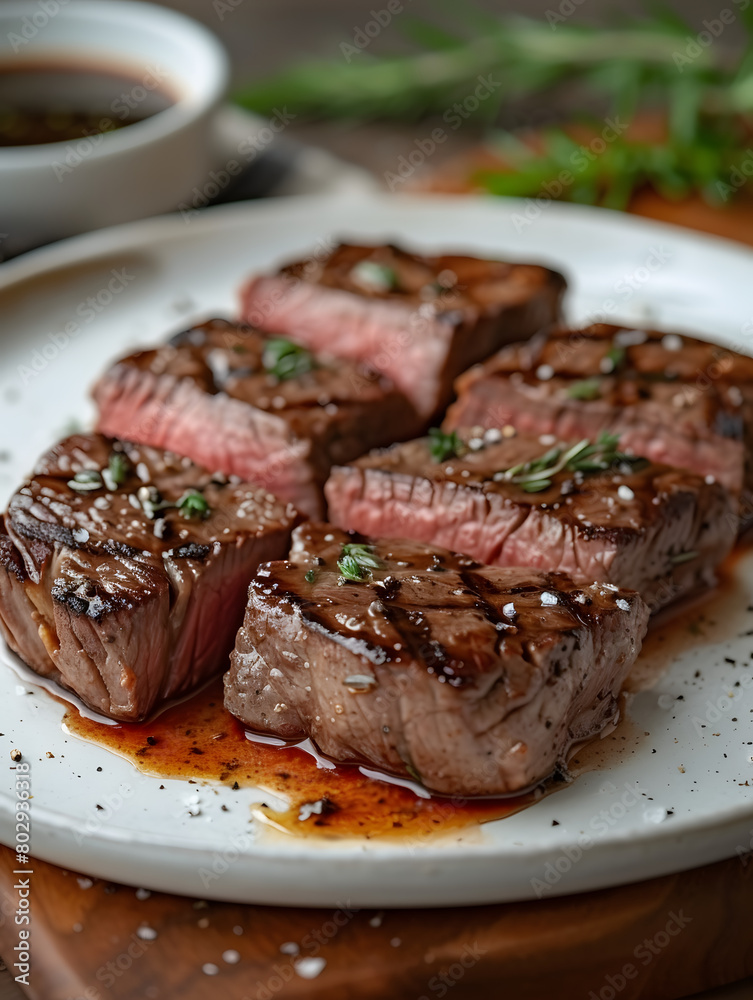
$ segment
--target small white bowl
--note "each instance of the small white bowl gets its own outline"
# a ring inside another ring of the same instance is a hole
[[[151,4],[124,0],[28,0],[0,4],[0,68],[67,63],[107,69],[131,77],[134,89],[127,91],[128,102],[138,103],[157,80],[175,102],[147,119],[114,131],[69,142],[0,148],[0,260],[4,255],[67,236],[176,209],[196,186],[202,186],[215,163],[214,114],[227,86],[228,66],[224,49],[207,29],[182,15]]]

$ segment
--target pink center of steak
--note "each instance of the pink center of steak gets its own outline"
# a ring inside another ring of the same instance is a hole
[[[615,325],[597,324],[584,330],[555,329],[527,344],[505,348],[487,362],[457,379],[458,400],[451,408],[443,425],[448,429],[463,427],[502,427],[509,424],[525,434],[553,434],[563,439],[589,437],[605,430],[620,434],[622,447],[661,463],[710,475],[739,495],[751,473],[745,456],[753,441],[753,360],[724,347],[675,334],[628,329]]]
[[[51,450],[38,464],[35,476],[11,499],[0,549],[3,630],[12,647],[35,669],[58,680],[99,710],[120,719],[142,718],[165,699],[192,688],[222,667],[241,617],[248,581],[261,561],[284,552],[294,514],[271,495],[249,485],[218,478],[188,460],[157,450],[109,440],[99,435],[75,435]]]
[[[323,259],[311,260],[285,267],[276,275],[253,278],[241,293],[243,318],[268,331],[282,333],[319,350],[362,361],[389,376],[427,419],[450,399],[452,379],[471,364],[486,357],[503,343],[525,338],[557,318],[565,279],[543,267],[458,256],[422,257],[391,247],[342,246]]]

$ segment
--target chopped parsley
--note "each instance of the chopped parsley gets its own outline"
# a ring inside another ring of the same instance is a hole
[[[113,492],[126,481],[131,469],[131,464],[127,456],[120,452],[113,451],[110,456],[108,466],[102,470],[102,476],[104,483],[109,490]]]
[[[307,583],[312,584],[314,583],[316,576],[316,571],[312,568],[305,573],[305,579]]]
[[[495,475],[495,480],[512,482],[528,493],[536,493],[548,489],[552,484],[554,476],[565,469],[583,474],[602,472],[614,467],[623,468],[625,472],[633,471],[648,464],[645,459],[617,451],[620,436],[602,432],[594,444],[588,439],[584,439],[567,449],[557,445],[538,458],[525,463],[521,463]]]
[[[361,543],[350,543],[343,545],[340,559],[337,564],[342,577],[353,582],[360,582],[370,576],[372,570],[382,568],[383,564],[374,552],[374,546]]]
[[[598,378],[591,378],[575,382],[567,389],[567,396],[573,399],[588,401],[600,398],[601,392],[600,382]]]
[[[440,428],[431,428],[428,433],[429,439],[428,447],[431,455],[435,462],[441,462],[457,456],[462,446],[462,441],[454,431],[447,434],[443,432]]]
[[[301,376],[313,370],[315,366],[315,361],[313,355],[303,347],[285,338],[274,338],[267,341],[263,352],[262,363],[266,372],[281,381]]]
[[[398,286],[397,274],[394,269],[388,266],[367,259],[359,262],[351,269],[350,276],[352,280],[368,291],[379,292],[383,293],[396,290]]]
[[[606,353],[601,363],[601,369],[604,374],[610,374],[616,371],[623,363],[626,357],[626,348],[615,344],[614,343]]]
[[[177,502],[176,507],[184,518],[199,520],[206,518],[210,512],[210,508],[208,502],[202,494],[196,490],[187,490]]]

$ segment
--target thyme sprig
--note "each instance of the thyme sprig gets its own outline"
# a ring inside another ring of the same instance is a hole
[[[689,550],[670,556],[670,563],[674,565],[679,565],[693,560],[697,558],[699,554],[698,551],[693,550]]]
[[[315,361],[313,355],[303,347],[285,338],[271,338],[266,344],[263,352],[262,363],[266,372],[279,380],[283,381],[303,375],[313,370],[315,366]]]
[[[532,493],[542,492],[552,486],[554,477],[564,470],[585,475],[602,472],[615,467],[631,471],[646,461],[644,459],[617,451],[620,436],[602,432],[594,443],[586,438],[566,449],[560,445],[554,446],[539,458],[518,464],[494,476],[495,481],[506,481],[520,486],[525,492]]]
[[[599,398],[601,394],[601,384],[599,378],[591,378],[574,382],[567,388],[567,397],[578,400],[589,401]]]
[[[464,446],[462,441],[455,431],[445,433],[439,428],[431,428],[428,433],[429,440],[428,447],[433,460],[438,463],[445,461],[451,458],[459,456]]]
[[[343,546],[340,558],[337,563],[342,579],[354,582],[360,582],[370,576],[373,569],[380,569],[383,565],[382,561],[375,555],[373,545],[358,543],[348,543]]]

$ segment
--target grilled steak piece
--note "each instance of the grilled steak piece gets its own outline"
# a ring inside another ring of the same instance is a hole
[[[462,432],[441,440],[420,439],[367,455],[348,466],[335,468],[326,488],[331,521],[339,526],[368,534],[406,537],[445,546],[493,565],[524,566],[563,572],[580,582],[601,581],[637,590],[654,610],[681,595],[715,583],[714,569],[730,551],[736,537],[737,521],[733,499],[721,485],[686,471],[631,458],[617,451],[616,439],[605,436],[604,443],[554,444],[553,440],[520,435],[504,438],[498,430],[489,430],[480,438]],[[459,456],[448,446],[457,441]],[[432,448],[443,461],[434,460]]]
[[[623,447],[654,460],[713,476],[738,495],[744,486],[750,494],[753,482],[753,359],[717,345],[678,335],[623,328],[617,325],[597,324],[581,330],[557,329],[526,344],[508,346],[486,363],[465,373],[456,383],[459,398],[447,415],[444,428],[513,426],[520,431],[569,438],[592,437],[601,430],[619,433]]]
[[[346,462],[369,449],[421,433],[426,427],[407,400],[387,379],[358,364],[312,355],[288,341],[267,338],[247,326],[213,319],[173,338],[167,345],[128,356],[109,369],[93,389],[99,412],[98,429],[103,433],[170,449],[207,467],[257,483],[312,517],[322,515],[322,490],[332,464]]]
[[[140,721],[167,700],[190,690],[225,668],[242,617],[248,583],[260,562],[286,554],[295,513],[263,490],[241,483],[215,479],[206,470],[164,451],[114,441],[95,434],[70,436],[42,457],[32,478],[13,497],[0,529],[0,630],[11,647],[33,670],[60,683],[97,711],[119,720]]]
[[[488,567],[434,546],[407,541],[365,539],[324,525],[308,523],[296,529],[290,559],[261,566],[249,589],[249,602],[225,681],[225,706],[251,728],[292,740],[310,736],[324,753],[338,760],[370,764],[395,775],[417,778],[434,791],[459,795],[504,794],[528,788],[548,776],[565,757],[571,744],[597,733],[616,716],[619,690],[639,651],[649,612],[638,594],[605,585],[577,586],[564,575],[536,570]],[[360,579],[348,560],[361,567]]]
[[[390,246],[381,247],[340,245],[326,259],[301,261],[282,268],[277,274],[254,277],[242,290],[242,317],[260,328],[287,336],[312,348],[365,362],[390,377],[426,418],[444,409],[451,399],[453,379],[471,365],[487,357],[505,343],[526,338],[559,318],[565,283],[563,276],[542,266],[501,262],[456,255],[425,257]]]

